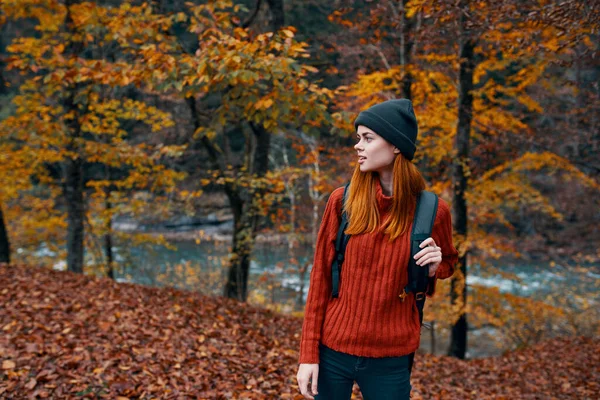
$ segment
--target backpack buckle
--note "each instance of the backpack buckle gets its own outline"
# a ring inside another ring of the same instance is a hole
[[[418,292],[416,293],[415,294],[415,299],[418,300],[423,300],[425,297],[425,292]]]
[[[400,298],[403,303],[404,301],[407,296],[407,294],[404,288],[403,287],[402,292],[399,296],[399,298]]]

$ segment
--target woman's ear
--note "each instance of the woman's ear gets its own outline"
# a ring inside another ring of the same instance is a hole
[[[394,147],[394,150],[393,150],[395,154],[400,154],[400,150],[396,147]]]

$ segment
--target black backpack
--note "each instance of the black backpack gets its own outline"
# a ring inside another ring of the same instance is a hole
[[[429,272],[429,266],[418,266],[413,256],[421,250],[419,246],[421,242],[430,237],[436,217],[438,202],[438,198],[435,193],[423,190],[417,198],[417,203],[413,225],[411,233],[411,252],[409,260],[408,273],[408,283],[403,290],[399,297],[401,301],[405,300],[409,293],[414,293],[419,316],[420,325],[423,325],[423,312],[426,296],[426,292],[433,279],[428,276]],[[340,270],[344,260],[345,249],[350,236],[344,233],[348,223],[347,215],[342,206],[342,217],[335,244],[336,254],[332,263],[332,294],[333,298],[337,298],[339,293],[339,286]],[[342,204],[346,203],[349,182],[345,186]],[[414,352],[411,356],[410,370],[412,368],[412,360],[414,357]]]

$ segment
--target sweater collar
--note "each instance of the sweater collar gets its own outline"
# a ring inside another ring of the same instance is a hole
[[[381,211],[385,211],[388,210],[392,203],[393,196],[387,196],[383,193],[381,183],[379,178],[377,178],[376,180],[375,178],[376,184],[376,195],[378,206]]]

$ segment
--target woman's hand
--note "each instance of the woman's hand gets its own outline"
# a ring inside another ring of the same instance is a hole
[[[417,260],[416,264],[422,266],[428,264],[429,266],[429,276],[431,277],[435,276],[435,274],[442,260],[441,248],[436,246],[433,238],[429,237],[423,241],[419,246],[424,249],[420,251],[413,257]]]
[[[318,376],[319,370],[319,364],[300,364],[299,369],[297,375],[297,379],[301,394],[307,399],[314,399],[314,395],[318,394],[317,391]],[[312,384],[309,388],[309,381],[312,377]]]

